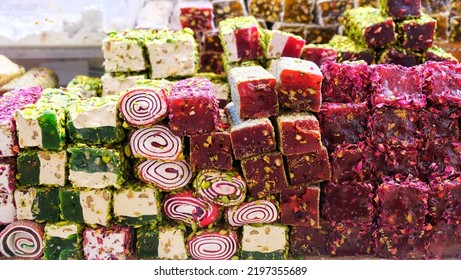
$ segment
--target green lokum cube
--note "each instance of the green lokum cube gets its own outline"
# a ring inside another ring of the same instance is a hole
[[[36,187],[32,187],[27,189],[15,189],[14,195],[17,212],[17,220],[33,220],[37,222],[55,222],[60,220],[59,199],[59,188]]]
[[[75,260],[83,258],[81,241],[82,242],[83,225],[78,223],[67,221],[61,221],[54,223],[46,223],[44,230],[44,250],[43,259],[48,260]]]

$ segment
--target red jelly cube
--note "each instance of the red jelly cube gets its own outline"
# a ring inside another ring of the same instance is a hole
[[[414,176],[419,176],[418,163],[418,150],[411,148],[404,148],[397,146],[378,145],[380,146],[373,150],[373,157],[372,164],[373,172],[375,177],[380,178],[384,176],[393,176],[399,174],[405,176],[412,174]]]
[[[434,225],[433,234],[427,237],[430,241],[430,244],[427,258],[432,259],[457,259],[457,260],[461,259],[461,225],[444,221],[440,221]]]
[[[179,8],[179,18],[182,28],[190,28],[196,32],[201,31],[210,30],[214,28],[214,24],[213,7],[211,3],[207,1],[182,1],[178,4]]]
[[[373,255],[374,251],[374,243],[373,232],[370,227],[366,226],[361,226],[349,225],[345,223],[333,222],[331,231],[329,237],[328,245],[331,256],[354,256]]]
[[[323,75],[318,66],[312,62],[296,58],[282,57],[278,63],[276,78],[277,78],[277,88],[279,103],[282,108],[291,109],[297,111],[306,111],[319,112],[322,101],[321,88],[323,77]]]
[[[422,65],[422,70],[424,77],[424,92],[431,101],[436,104],[457,106],[457,107],[461,106],[461,64],[449,62],[439,62],[429,61]]]
[[[450,177],[446,178],[437,178],[432,180],[429,184],[430,190],[431,190],[428,203],[430,212],[428,213],[434,221],[446,220],[455,223],[459,224],[461,220],[461,177],[458,176],[453,178]]]
[[[282,190],[280,196],[281,218],[281,223],[294,226],[308,226],[318,228],[319,226],[319,219],[320,189],[319,187],[311,186],[302,186],[294,188]]]
[[[401,260],[418,259],[425,259],[427,255],[430,242],[430,237],[432,233],[432,228],[429,224],[426,228],[411,228],[413,227],[405,228],[381,228],[375,231],[374,234],[376,245],[376,256],[380,258]]]
[[[372,178],[372,169],[373,153],[372,148],[368,146],[365,142],[360,142],[357,144],[346,144],[338,145],[332,153],[331,152],[330,158],[332,173],[331,181],[336,183],[346,181],[365,181]]]
[[[298,185],[311,184],[318,183],[323,181],[330,180],[331,174],[330,166],[327,149],[324,147],[318,151],[305,154],[285,156],[286,158],[287,165],[290,183],[293,185]]]
[[[195,135],[190,137],[190,164],[193,170],[208,169],[231,170],[233,161],[232,156],[232,149],[230,132],[224,131],[222,132],[212,132],[208,134]]]
[[[277,122],[278,140],[280,151],[285,155],[290,155],[301,154],[320,150],[322,146],[319,122],[315,116],[309,113],[287,113],[277,117],[276,122]]]
[[[320,219],[320,224],[319,228],[315,228],[308,226],[304,227],[292,226],[291,228],[289,240],[289,250],[293,255],[298,257],[315,256],[325,256],[329,255],[329,250],[327,250],[327,243],[329,239],[330,228],[330,224],[327,220]]]
[[[421,0],[381,0],[380,5],[380,10],[382,14],[391,16],[394,19],[416,18],[421,15]]]
[[[266,48],[266,58],[270,59],[274,59],[282,57],[288,57],[299,58],[301,54],[303,48],[305,44],[305,40],[301,37],[291,33],[285,32],[278,30],[266,30],[266,37],[268,41],[268,44]]]
[[[425,142],[419,154],[418,163],[420,174],[424,175],[428,177],[441,176],[457,173],[461,171],[461,143],[452,139],[446,139],[440,138]]]
[[[406,67],[410,67],[421,64],[421,55],[417,53],[410,50],[404,49],[397,47],[390,47],[382,52],[377,62],[379,64],[391,64],[400,65]]]
[[[241,161],[241,165],[248,190],[252,197],[261,198],[273,194],[277,194],[281,191],[288,188],[288,183],[282,154],[278,152],[268,153],[247,158]]]
[[[328,61],[335,62],[337,58],[337,50],[332,47],[326,44],[308,44],[303,47],[302,52],[300,58],[306,60],[314,62],[320,68],[322,64]]]

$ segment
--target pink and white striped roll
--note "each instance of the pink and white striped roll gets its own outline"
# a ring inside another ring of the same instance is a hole
[[[214,232],[204,232],[197,234],[190,239],[188,243],[188,250],[192,258],[196,260],[228,260],[237,254],[239,248],[238,237],[236,231],[219,231]]]
[[[207,170],[202,170],[197,175],[193,184],[197,194],[205,200],[224,206],[233,206],[242,203],[245,198],[247,188],[245,182],[239,173],[231,171]]]
[[[273,202],[266,200],[256,200],[250,202],[242,203],[241,205],[233,207],[228,209],[226,213],[227,221],[230,226],[237,227],[242,226],[246,224],[265,223],[271,223],[277,221],[279,216],[279,211],[277,207]]]
[[[174,161],[148,160],[142,162],[136,166],[136,170],[139,177],[142,180],[147,183],[151,183],[158,188],[164,191],[170,191],[179,189],[188,185],[192,178],[192,173],[191,169],[189,165],[186,160]]]
[[[187,191],[179,193],[166,195],[163,201],[163,206],[164,214],[171,219],[184,222],[189,225],[195,224],[199,227],[205,227],[215,222],[219,218],[220,210],[218,205],[206,201],[193,195],[191,191]]]
[[[44,225],[31,221],[24,220],[14,222],[5,227],[0,233],[0,253],[7,257],[14,257],[32,259],[37,259],[42,256],[43,252]]]
[[[153,127],[147,128],[142,128],[135,131],[130,135],[129,144],[132,155],[137,158],[142,158],[154,160],[169,160],[173,161],[178,159],[182,154],[183,150],[182,139],[172,133],[168,127],[161,125],[154,125]]]
[[[166,117],[168,113],[168,97],[166,89],[146,86],[147,87],[135,88],[127,91],[121,98],[119,105],[119,110],[125,122],[130,125],[140,127],[154,124]]]

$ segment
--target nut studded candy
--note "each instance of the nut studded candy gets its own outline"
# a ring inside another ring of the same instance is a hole
[[[430,191],[428,203],[429,211],[429,215],[433,221],[438,222],[445,220],[456,223],[461,219],[461,177],[457,175],[444,178],[442,177],[438,177],[431,180],[429,184]]]
[[[0,254],[8,258],[31,259],[39,259],[43,254],[44,225],[33,221],[15,221],[8,225],[0,231]]]
[[[458,62],[457,58],[455,57],[450,53],[446,51],[442,48],[438,46],[434,45],[432,47],[427,49],[424,53],[423,60],[424,62],[429,61],[436,61],[441,62],[445,61],[450,62]]]
[[[1,158],[0,156],[0,193],[13,193],[16,187],[16,163],[15,159],[11,157],[7,158]]]
[[[215,26],[217,27],[221,21],[230,18],[236,17],[247,16],[248,14],[246,7],[246,3],[242,0],[217,0],[213,1],[212,0],[214,18]]]
[[[81,92],[82,97],[86,98],[100,96],[102,95],[102,83],[101,78],[97,77],[91,77],[83,75],[76,75],[71,81],[67,84],[67,88],[78,90]]]
[[[313,21],[314,17],[313,13],[315,6],[315,1],[311,0],[283,0],[282,9],[282,22],[305,23],[309,23]]]
[[[198,75],[201,73],[212,73],[220,75],[222,75],[225,73],[224,62],[222,57],[222,53],[216,52],[205,51],[201,51],[199,54],[199,61],[200,59],[199,66],[199,72],[196,74]]]
[[[336,49],[326,44],[308,44],[303,47],[302,52],[300,58],[304,60],[312,61],[313,62],[319,67],[324,63],[328,61],[336,61],[338,55]]]
[[[436,104],[457,106],[461,106],[461,67],[458,63],[446,62],[435,62],[429,61],[424,64],[422,70],[424,77],[424,81],[423,93],[427,94],[427,99]]]
[[[280,20],[281,13],[283,5],[283,0],[248,0],[248,11],[250,15],[268,22],[275,22]]]
[[[229,131],[219,131],[208,134],[196,135],[190,137],[190,165],[193,170],[208,169],[231,170],[233,163],[233,159],[231,139],[231,135]]]
[[[26,189],[16,189],[14,193],[14,198],[16,206],[17,220],[33,220],[37,222],[56,222],[60,220],[59,197],[59,188],[41,187],[31,187]]]
[[[289,246],[290,252],[296,257],[303,258],[307,256],[328,256],[330,252],[327,247],[329,239],[329,234],[331,230],[331,223],[321,218],[320,219],[320,224],[319,228],[315,228],[308,226],[292,226],[290,231],[289,242]]]
[[[319,67],[313,62],[297,58],[281,57],[278,63],[276,76],[277,80],[277,90],[280,107],[297,111],[306,111],[319,112],[322,102],[321,88],[322,86],[323,75]]]
[[[374,245],[375,241],[373,235],[373,229],[369,226],[363,226],[349,225],[345,223],[337,222],[332,222],[332,229],[329,238],[328,245],[331,256],[362,256],[373,255],[374,251]]]
[[[249,260],[285,260],[288,256],[288,234],[289,230],[288,226],[279,224],[273,224],[251,225],[243,225],[241,241],[242,245],[240,254],[242,259]]]
[[[414,51],[407,49],[403,49],[396,46],[386,48],[377,59],[377,64],[394,64],[409,67],[415,66],[421,64],[421,55]]]
[[[238,255],[240,247],[239,239],[236,231],[224,228],[212,228],[210,229],[201,230],[197,232],[188,240],[187,245],[188,251],[192,259],[199,260],[227,260],[232,259]]]
[[[146,73],[133,73],[129,75],[131,73],[106,73],[101,76],[102,90],[101,96],[111,95],[115,95],[125,91],[132,86],[139,80],[143,80],[148,78]]]
[[[17,161],[17,182],[22,186],[46,185],[47,186],[63,186],[66,184],[67,174],[66,168],[67,162],[67,155],[66,151],[61,151],[57,152],[53,151],[47,151],[32,149],[24,150],[18,154]]]
[[[343,35],[334,35],[327,44],[333,47],[337,50],[338,54],[337,62],[350,61],[363,60],[369,65],[374,64],[375,55],[375,51],[364,46],[358,44],[354,41],[348,37]]]
[[[62,221],[54,223],[46,223],[44,230],[44,249],[43,260],[77,260],[83,258],[82,249],[82,237],[83,227],[81,224],[67,221]]]
[[[14,194],[12,193],[1,193],[0,191],[0,225],[7,224],[9,224],[17,220],[16,217],[17,211],[14,199]]]
[[[444,176],[450,175],[454,173],[459,173],[461,170],[461,163],[460,159],[461,153],[461,143],[453,139],[446,139],[441,138],[437,139],[434,139],[430,141],[426,141],[420,151],[419,150],[418,165],[420,174],[427,177]]]
[[[356,181],[361,182],[369,180],[373,178],[373,149],[364,142],[360,142],[356,144],[351,144],[347,143],[336,146],[334,150],[330,155],[331,166],[332,174],[331,181],[335,183],[351,181]]]
[[[196,32],[210,30],[214,28],[214,23],[213,8],[212,4],[208,1],[180,1],[177,6],[179,10],[179,20],[182,28],[189,28]]]
[[[227,208],[225,215],[228,224],[232,227],[238,227],[242,226],[246,224],[268,224],[273,223],[279,221],[280,217],[279,211],[280,212],[278,200],[273,196],[269,196],[262,199],[250,199],[238,205],[231,207]]]
[[[83,232],[83,238],[82,245],[84,258],[87,260],[123,260],[131,258],[133,254],[133,246],[134,234],[132,228],[128,227],[113,226],[109,227],[99,227],[93,228],[87,227]]]
[[[434,18],[425,13],[421,13],[420,17],[416,19],[407,19],[402,21],[397,24],[397,29],[400,37],[399,40],[401,42],[403,48],[408,48],[414,50],[420,51],[432,47],[435,39],[435,33],[437,22]]]
[[[409,18],[416,18],[421,16],[421,0],[408,0],[404,1],[400,0],[381,0],[380,3],[379,8],[382,14],[390,16],[394,19],[399,20]]]
[[[374,233],[375,239],[377,242],[375,251],[376,257],[387,259],[407,260],[414,259],[426,259],[428,247],[433,232],[433,228],[430,224],[420,228],[407,227],[403,228],[390,228],[386,227],[377,229]]]
[[[315,5],[316,17],[318,21],[321,26],[335,26],[339,25],[343,23],[343,18],[344,12],[348,10],[353,8],[353,0],[342,0],[336,1],[330,0],[317,0]]]
[[[327,149],[323,146],[322,149],[314,152],[303,154],[297,155],[285,156],[287,164],[287,171],[289,176],[289,180],[292,185],[298,185],[311,184],[318,183],[323,181],[330,180],[331,176],[331,172],[328,153]]]
[[[212,30],[204,31],[201,37],[201,44],[202,42],[201,52],[210,52],[222,54],[224,52],[219,34],[219,29],[214,29]],[[216,2],[218,1],[213,1]]]
[[[320,187],[313,185],[311,186],[300,186],[293,188],[282,190],[280,194],[281,222],[282,224],[294,226],[309,226],[314,228],[318,228],[320,224],[319,220],[320,212],[319,206],[320,204]]]
[[[333,37],[333,36],[337,34],[339,29],[338,30],[339,26],[335,25],[331,26],[322,26],[318,24],[315,23],[305,24],[305,37],[306,43],[319,44],[327,44]]]
[[[150,184],[163,191],[171,191],[183,188],[189,184],[192,180],[193,173],[192,173],[190,164],[185,160],[172,161],[154,160],[144,160],[146,161],[141,161],[135,165],[136,176],[144,182]]]
[[[270,59],[274,59],[282,57],[288,57],[299,58],[301,54],[303,48],[305,44],[305,40],[301,37],[293,34],[277,30],[265,30],[265,34],[268,44],[266,50],[266,58]]]

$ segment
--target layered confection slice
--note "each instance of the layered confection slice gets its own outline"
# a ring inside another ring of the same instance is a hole
[[[338,54],[337,62],[362,60],[369,64],[369,65],[374,63],[375,55],[375,51],[364,46],[358,44],[350,38],[346,36],[342,35],[335,35],[329,40],[328,44],[333,47],[337,50]]]
[[[461,90],[461,74],[460,76],[461,67],[459,64],[450,62],[434,62],[430,61],[425,63],[422,71],[424,76],[424,80],[423,93],[427,94],[427,99],[436,104],[459,106],[461,105],[461,98],[460,94]]]
[[[146,44],[151,68],[150,79],[172,77],[184,77],[196,75],[198,68],[198,47],[191,29],[185,27],[185,29],[174,31],[166,30],[162,30],[156,33],[150,41]]]
[[[102,90],[101,96],[110,95],[115,95],[125,91],[136,83],[136,81],[146,79],[148,74],[142,73],[136,73],[129,75],[126,73],[117,72],[119,73],[106,73],[101,76]]]
[[[214,17],[215,26],[218,27],[220,22],[228,18],[239,17],[248,15],[246,4],[243,0],[215,0],[217,1],[212,1]]]
[[[405,1],[399,0],[381,0],[380,3],[379,8],[382,14],[387,15],[393,18],[399,20],[409,18],[417,18],[421,16],[421,0],[409,0]]]
[[[197,260],[230,260],[238,257],[240,247],[240,243],[237,232],[231,229],[221,228],[212,228],[210,229],[202,230],[198,231],[188,240],[187,245],[188,251],[192,259]]]
[[[340,257],[345,256],[366,256],[373,255],[375,250],[374,246],[375,240],[373,236],[373,229],[369,226],[357,226],[339,222],[332,223],[332,228],[329,237],[328,245],[331,256],[336,256]]]
[[[101,96],[102,94],[102,85],[101,78],[97,77],[93,77],[82,75],[77,75],[71,79],[67,85],[67,89],[68,88],[80,91],[83,98]]]
[[[309,43],[311,44],[306,44],[303,48],[300,57],[302,59],[314,62],[320,68],[322,64],[328,61],[330,61],[335,62],[337,58],[338,53],[337,53],[336,49],[326,44],[317,44]]]
[[[282,8],[283,4],[283,0],[249,0],[248,3],[248,10],[249,14],[259,19],[269,22],[275,22],[280,20],[280,15]]]
[[[16,161],[14,157],[10,157],[8,158],[0,158],[0,193],[13,193],[16,187]]]
[[[409,49],[404,49],[400,47],[396,46],[392,46],[385,49],[376,59],[377,64],[392,64],[404,66],[409,67],[415,66],[420,64],[422,60],[421,54],[416,52]]]
[[[282,7],[282,22],[304,23],[308,23],[314,21],[314,15],[315,1],[309,0],[284,0]]]
[[[59,221],[61,222],[49,223],[46,224],[44,230],[44,247],[43,260],[78,260],[83,258],[82,251],[82,236],[83,228],[82,224],[66,221]]]
[[[127,182],[124,187],[113,192],[113,212],[114,222],[119,225],[123,225],[135,227],[139,227],[145,224],[152,223],[156,223],[160,222],[162,217],[161,212],[161,201],[160,192],[152,186],[137,182]]]
[[[275,196],[267,196],[263,199],[250,199],[236,206],[231,207],[227,208],[225,215],[226,220],[229,226],[234,227],[240,227],[246,224],[268,224],[280,221],[280,210],[279,203]]]
[[[397,24],[397,28],[399,35],[399,40],[403,48],[408,48],[414,50],[420,51],[432,47],[435,39],[435,32],[437,24],[437,20],[425,13],[421,13],[421,16],[415,19],[407,19],[402,21]]]
[[[347,182],[350,181],[365,182],[373,178],[373,149],[365,142],[360,142],[356,144],[345,143],[340,145],[337,145],[330,155],[331,171],[331,181],[335,183]]]
[[[327,149],[325,147],[321,147],[323,148],[317,151],[304,154],[285,156],[286,161],[287,165],[287,172],[290,184],[293,185],[298,185],[313,184],[318,183],[324,181],[330,180],[331,176],[331,169],[329,161],[329,157]]]
[[[418,259],[417,260],[425,259],[428,253],[428,243],[430,242],[432,233],[433,232],[432,228],[429,224],[426,228],[388,228],[386,227],[377,229],[374,233],[376,244],[375,253],[377,257],[385,259],[408,260]]]
[[[17,155],[17,181],[19,185],[24,186],[40,185],[55,186],[63,186],[66,184],[67,174],[66,165],[67,167],[67,155],[66,151],[48,151],[32,149],[24,150]]]
[[[321,26],[337,26],[342,24],[344,12],[348,10],[353,8],[353,0],[341,0],[337,1],[329,0],[317,0],[315,4],[316,12],[316,17],[318,21]]]
[[[321,91],[323,75],[319,67],[315,63],[301,59],[296,58],[282,57],[278,63],[276,75],[277,81],[277,89],[279,105],[282,108],[298,111],[306,111],[319,112],[322,102],[322,96]]]
[[[59,203],[61,219],[73,222],[86,224],[92,226],[97,226],[99,225],[104,227],[109,226],[112,220],[112,192],[110,188],[100,189],[79,189],[68,187],[59,189]]]
[[[67,149],[69,156],[69,174],[68,179],[73,186],[80,188],[88,188],[99,189],[112,186],[117,188],[121,186],[125,179],[126,162],[123,153],[117,149],[112,149],[101,147],[77,146],[72,146]]]
[[[289,249],[291,254],[296,257],[303,258],[310,256],[328,256],[330,252],[327,245],[329,240],[329,235],[331,228],[331,224],[327,221],[323,219],[320,219],[320,224],[319,228],[316,228],[308,226],[292,226],[289,235]]]
[[[27,189],[16,189],[14,193],[14,198],[16,206],[17,220],[33,220],[37,222],[56,222],[60,220],[59,199],[59,188],[37,187],[32,187]]]
[[[17,220],[16,217],[17,212],[16,207],[16,205],[14,201],[14,194],[12,193],[1,193],[0,191],[0,225],[8,224],[12,223]]]
[[[214,27],[214,20],[213,5],[208,1],[179,1],[176,8],[179,9],[179,20],[182,28],[189,28],[196,32],[200,32],[213,29]]]
[[[273,224],[251,225],[247,224],[242,226],[241,247],[240,255],[242,259],[249,260],[283,260],[288,258],[288,226],[279,224]]]
[[[141,161],[135,165],[136,176],[146,183],[151,184],[161,191],[172,191],[180,189],[187,186],[192,181],[193,173],[190,164],[185,160],[172,161],[152,160],[144,160],[146,161]]]
[[[305,44],[305,40],[301,37],[293,34],[277,30],[266,30],[265,34],[267,42],[266,54],[266,58],[270,59],[274,59],[282,57],[290,57],[299,58],[301,54],[303,48]]]
[[[262,198],[272,194],[276,194],[283,190],[288,188],[288,182],[282,154],[279,152],[274,152],[270,153],[266,153],[246,158],[241,160],[241,166],[248,189],[250,195],[255,198]]]
[[[134,233],[131,227],[111,226],[109,227],[100,227],[92,228],[88,227],[84,229],[82,245],[84,258],[87,260],[122,260],[129,259],[133,254]]]
[[[43,253],[44,224],[41,224],[34,221],[16,221],[3,228],[0,232],[0,254],[8,258],[25,259],[38,259],[42,257]]]
[[[229,131],[219,131],[215,132],[212,132],[208,134],[195,135],[190,137],[190,164],[193,170],[208,169],[231,170],[233,166],[233,154],[231,140],[231,135]]]
[[[294,188],[286,189],[281,191],[280,196],[281,220],[282,224],[293,226],[304,226],[316,228],[320,228],[320,187],[315,185],[307,185],[303,186],[298,186]]]

